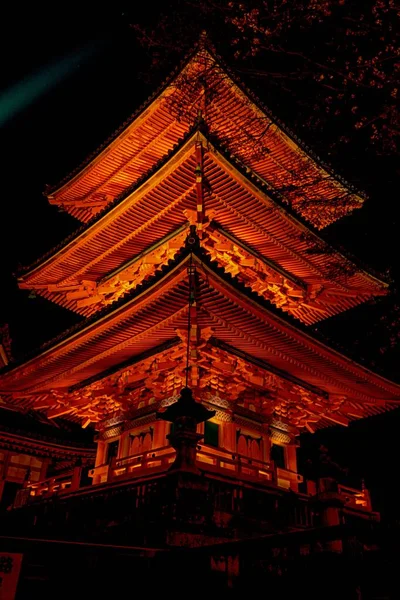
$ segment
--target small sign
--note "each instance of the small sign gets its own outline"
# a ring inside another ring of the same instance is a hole
[[[15,599],[23,555],[14,553],[6,553],[2,552],[0,555],[0,600],[13,600]]]

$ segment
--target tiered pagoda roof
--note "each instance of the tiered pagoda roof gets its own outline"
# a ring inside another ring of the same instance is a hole
[[[372,297],[386,292],[386,284],[360,269],[340,253],[332,248],[277,200],[261,179],[223,151],[204,134],[195,129],[158,167],[126,190],[110,207],[105,209],[60,248],[24,273],[20,279],[20,287],[36,290],[47,298],[83,315],[88,316],[116,300],[173,257],[184,241],[190,224],[196,223],[198,203],[204,204],[204,248],[226,271],[235,275],[252,289],[304,322],[310,324],[348,309]],[[196,171],[201,161],[200,175]]]
[[[192,322],[190,338],[192,360],[189,383],[203,399],[223,396],[233,407],[239,406],[309,432],[336,422],[345,425],[352,419],[375,414],[400,403],[400,387],[373,373],[324,345],[309,333],[306,326],[339,313],[387,291],[387,285],[358,266],[323,240],[317,230],[361,205],[363,199],[315,158],[242,87],[203,44],[191,55],[182,68],[96,156],[49,194],[49,199],[84,222],[79,231],[21,274],[20,287],[36,290],[45,297],[87,318],[81,323],[20,364],[10,364],[0,376],[0,392],[14,405],[42,410],[51,418],[63,415],[84,425],[176,395],[185,383],[188,312]],[[188,308],[189,274],[194,264],[196,272],[196,303]],[[189,236],[198,241],[193,247],[186,244]]]
[[[325,165],[254,96],[204,43],[200,42],[199,46],[189,55],[181,68],[171,76],[158,92],[91,157],[59,185],[48,190],[49,201],[62,207],[80,220],[87,222],[147,172],[174,147],[198,119],[200,109],[207,121],[209,129],[232,154],[261,178],[286,202],[316,226],[321,228],[363,204],[363,197]]]
[[[347,424],[349,419],[374,414],[400,402],[400,387],[356,364],[313,338],[281,311],[246,287],[211,260],[204,249],[196,248],[193,255],[197,273],[196,308],[191,320],[196,319],[197,357],[191,368],[191,386],[200,389],[205,394],[221,394],[233,403],[252,406],[256,411],[288,417],[298,427],[313,428],[334,423]],[[1,380],[1,391],[26,408],[34,407],[47,410],[48,416],[69,415],[85,421],[97,421],[118,411],[149,403],[178,393],[184,383],[188,310],[188,272],[190,250],[186,247],[166,266],[123,298],[66,333],[28,361],[3,373]]]
[[[51,457],[57,461],[57,467],[73,466],[75,461],[79,458],[85,463],[92,464],[95,457],[96,446],[89,431],[85,431],[73,423],[61,419],[49,420],[37,411],[29,411],[13,410],[3,405],[0,409],[0,426],[1,448],[43,457]]]

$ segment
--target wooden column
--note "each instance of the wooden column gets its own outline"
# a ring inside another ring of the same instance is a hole
[[[271,454],[271,440],[269,435],[263,435],[263,460],[268,463],[271,459],[270,452]]]
[[[46,479],[46,478],[48,467],[50,463],[51,462],[49,458],[44,458],[42,464],[41,469],[39,477],[39,481]]]
[[[285,465],[284,469],[280,468],[277,473],[280,478],[289,482],[290,489],[298,493],[298,484],[302,479],[297,472],[297,458],[296,449],[298,446],[296,439],[297,430],[292,426],[281,421],[273,420],[270,425],[270,443],[279,445],[284,448]]]
[[[102,441],[103,440],[98,440],[97,445],[97,450],[95,464],[95,468],[99,466],[104,464],[106,452],[106,446],[107,446],[106,442]],[[93,478],[93,484],[95,484],[100,483],[101,477],[100,475],[95,475]]]
[[[5,482],[7,477],[7,472],[10,460],[11,453],[8,451],[4,450],[3,471],[2,477],[0,480],[0,501],[1,501],[4,489]]]
[[[153,444],[152,449],[156,449],[168,445],[168,441],[166,437],[169,431],[169,427],[167,422],[161,420],[157,420],[151,425],[154,429],[153,438]]]
[[[297,454],[296,450],[298,446],[296,442],[292,440],[292,443],[289,444],[285,446],[285,448],[286,468],[291,471],[297,473]]]
[[[118,458],[124,458],[128,456],[129,456],[130,436],[129,430],[121,434],[119,445],[118,454]]]
[[[236,453],[236,427],[235,422],[231,421],[229,422],[225,422],[221,423],[222,431],[222,446],[227,450],[233,453]]]
[[[82,460],[78,459],[73,469],[73,471],[71,483],[71,488],[70,486],[71,491],[78,489],[79,489],[81,480],[82,472]]]
[[[317,484],[317,506],[319,509],[320,518],[322,527],[332,527],[340,525],[342,521],[342,512],[344,504],[344,497],[339,493],[337,480],[333,477],[319,477]],[[325,543],[325,547],[332,552],[341,553],[343,549],[342,541],[340,539],[334,540]]]

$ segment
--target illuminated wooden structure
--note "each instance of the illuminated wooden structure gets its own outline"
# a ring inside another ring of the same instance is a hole
[[[0,508],[6,509],[13,505],[17,493],[26,497],[27,493],[38,487],[50,493],[74,488],[82,478],[93,463],[96,452],[95,445],[89,435],[82,435],[75,424],[58,420],[57,425],[36,412],[30,411],[24,413],[3,405],[0,409]],[[42,483],[47,481],[47,489]]]
[[[39,482],[47,481],[51,490],[55,492],[61,488],[70,489],[81,479],[85,469],[92,465],[95,457],[95,445],[89,435],[82,435],[75,424],[62,421],[55,423],[36,411],[19,411],[18,407],[3,401],[0,405],[0,510],[12,506],[17,493],[39,485]],[[11,342],[8,327],[4,324],[0,329],[0,366],[5,367],[12,358],[11,353]]]
[[[0,328],[0,368],[6,366],[9,362],[11,358],[11,341],[9,333],[9,329],[7,325],[2,325]]]
[[[20,364],[11,363],[0,375],[0,394],[16,408],[43,412],[50,419],[62,417],[98,430],[96,463],[91,471],[93,488],[79,491],[83,498],[104,496],[119,483],[136,490],[166,473],[175,456],[168,439],[169,427],[156,413],[174,402],[187,381],[196,398],[216,415],[198,428],[204,438],[197,450],[197,465],[209,478],[227,481],[240,499],[241,486],[254,486],[258,490],[275,490],[280,499],[290,490],[305,507],[310,496],[333,494],[347,515],[372,516],[368,491],[341,487],[329,488],[329,476],[319,489],[314,481],[305,485],[296,465],[297,434],[333,425],[346,426],[351,420],[374,415],[400,404],[400,387],[350,360],[318,339],[309,326],[387,292],[387,284],[364,270],[325,242],[318,230],[362,205],[363,197],[333,173],[252,96],[203,42],[161,89],[87,162],[48,193],[49,200],[84,223],[77,232],[22,273],[18,284],[86,318]],[[321,521],[326,525],[337,524],[338,509],[328,504]],[[34,498],[49,491],[48,480],[29,488]]]

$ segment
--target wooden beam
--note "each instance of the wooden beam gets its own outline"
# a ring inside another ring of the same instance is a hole
[[[47,416],[50,420],[51,419],[62,416],[63,415],[68,414],[75,410],[75,407],[67,406],[62,406],[64,407],[53,408],[55,409],[51,409],[47,412]]]
[[[325,412],[322,416],[331,421],[337,424],[344,426],[348,426],[349,422],[349,420],[339,413]]]

